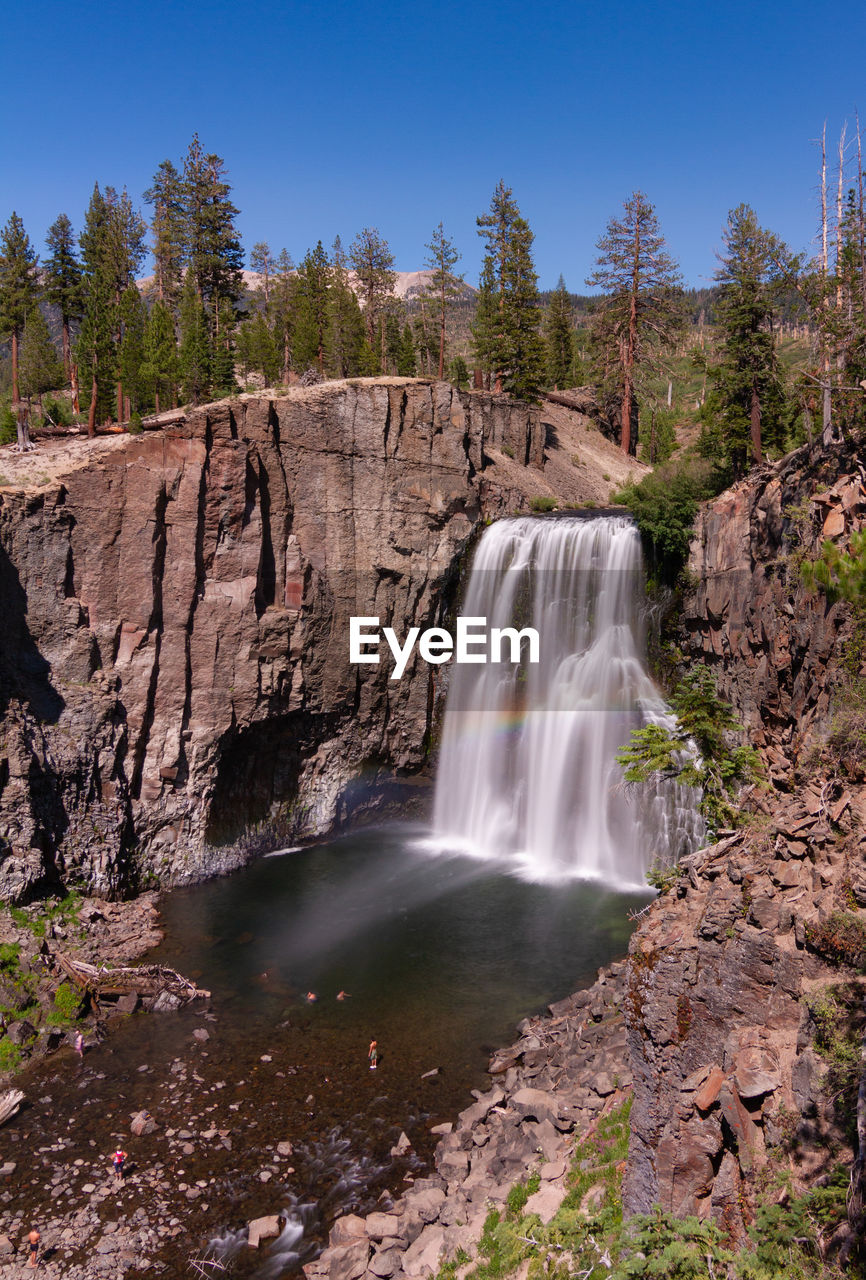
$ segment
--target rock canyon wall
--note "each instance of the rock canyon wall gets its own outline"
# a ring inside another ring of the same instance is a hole
[[[227,869],[243,858],[251,840],[289,839],[322,832],[364,799],[369,782],[422,767],[436,703],[436,669],[418,661],[399,682],[389,680],[391,663],[361,668],[348,663],[348,617],[376,616],[402,636],[410,626],[433,626],[454,596],[460,556],[482,519],[523,506],[522,493],[492,479],[491,450],[533,470],[543,465],[544,432],[536,412],[525,405],[417,379],[342,382],[207,405],[170,430],[132,437],[39,489],[5,490],[0,498],[0,608],[4,620],[0,663],[0,895],[19,899],[62,880],[106,895],[151,882],[178,883]]]

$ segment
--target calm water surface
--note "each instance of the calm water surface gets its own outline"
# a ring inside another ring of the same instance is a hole
[[[593,980],[598,967],[625,953],[631,928],[626,912],[645,898],[610,893],[593,884],[536,885],[522,882],[494,864],[422,850],[418,828],[391,827],[351,834],[310,848],[268,856],[233,876],[166,895],[161,904],[165,941],[149,958],[173,965],[213,992],[209,1008],[128,1018],[79,1065],[67,1049],[37,1069],[27,1094],[35,1100],[14,1137],[29,1149],[63,1132],[72,1141],[64,1160],[110,1150],[115,1137],[127,1136],[129,1113],[146,1106],[161,1123],[157,1134],[129,1148],[142,1165],[171,1158],[163,1133],[169,1127],[231,1130],[231,1153],[203,1143],[183,1163],[185,1180],[214,1179],[206,1201],[186,1213],[189,1236],[177,1244],[177,1275],[185,1274],[192,1243],[220,1236],[237,1254],[237,1271],[270,1280],[289,1274],[321,1243],[336,1212],[366,1210],[422,1168],[434,1145],[428,1130],[470,1103],[470,1088],[489,1086],[485,1069],[492,1049],[512,1041],[517,1021]],[[249,1218],[292,1209],[291,1227],[267,1260],[240,1245]],[[285,1163],[267,1185],[259,1180],[280,1140],[294,1143],[290,1174]],[[396,1161],[389,1151],[404,1130],[418,1154]],[[376,1038],[382,1058],[375,1074],[367,1065],[369,1039]],[[22,1190],[27,1212],[40,1212],[38,1190]],[[209,1029],[204,1045],[191,1036],[197,1026]],[[181,1063],[189,1075],[182,1089],[177,1086]]]

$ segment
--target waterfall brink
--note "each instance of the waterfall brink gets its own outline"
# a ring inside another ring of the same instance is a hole
[[[668,782],[654,787],[627,787],[615,757],[634,727],[650,722],[670,722],[670,712],[645,669],[644,583],[639,536],[627,517],[526,519],[501,520],[485,531],[475,555],[462,614],[486,618],[488,627],[533,626],[540,635],[540,662],[454,665],[448,695],[435,797],[434,834],[438,843],[480,856],[517,859],[522,873],[531,879],[594,878],[619,887],[641,885],[653,860],[668,863],[699,846],[704,830],[692,791]]]

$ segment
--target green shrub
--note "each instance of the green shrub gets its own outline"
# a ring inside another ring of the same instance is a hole
[[[833,964],[854,966],[861,969],[866,959],[866,921],[855,911],[834,911],[823,923],[806,925],[806,939],[809,946]]]
[[[15,416],[10,407],[3,407],[0,411],[0,445],[12,443],[16,441],[17,437],[17,426]]]
[[[721,486],[708,463],[691,458],[662,466],[636,484],[628,483],[613,497],[613,501],[628,507],[635,518],[654,576],[667,583],[674,582],[686,560],[694,522],[700,502],[713,496],[720,491]]]
[[[2,943],[0,946],[0,969],[10,974],[15,974],[19,971],[20,945],[16,943]]]
[[[701,809],[711,826],[717,828],[737,819],[731,800],[739,786],[760,777],[760,758],[753,748],[730,745],[730,737],[741,729],[729,705],[719,698],[712,673],[704,666],[699,666],[686,673],[669,698],[676,717],[674,729],[653,723],[632,731],[629,743],[619,751],[617,758],[627,782],[644,782],[655,776],[670,778],[702,791]]]
[[[814,561],[804,561],[801,566],[803,581],[810,591],[823,590],[830,602],[840,599],[855,603],[866,599],[866,529],[851,535],[849,552],[842,552],[833,541],[825,540],[822,545],[820,557]]]
[[[21,1062],[21,1052],[20,1047],[16,1045],[5,1036],[0,1037],[0,1073],[10,1073],[16,1071]]]
[[[81,999],[79,992],[67,982],[60,984],[54,996],[54,1008],[53,1013],[57,1015],[58,1020],[69,1022],[74,1021],[80,1011]]]
[[[553,511],[558,506],[555,498],[547,496],[534,496],[529,503],[532,511],[538,513],[545,513]]]
[[[131,434],[139,434],[143,432],[142,417],[138,412],[131,414],[128,426],[128,432]]]

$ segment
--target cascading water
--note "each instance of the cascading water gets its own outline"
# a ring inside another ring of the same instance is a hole
[[[539,663],[454,665],[448,696],[435,798],[434,831],[439,842],[488,857],[516,856],[525,874],[535,880],[585,876],[617,885],[641,885],[653,861],[668,863],[699,846],[704,830],[693,791],[670,782],[627,788],[615,755],[639,724],[670,722],[670,711],[644,668],[645,642],[642,615],[644,584],[639,538],[634,525],[625,517],[504,519],[486,530],[476,552],[462,614],[486,618],[488,627],[533,626],[541,638]]]

